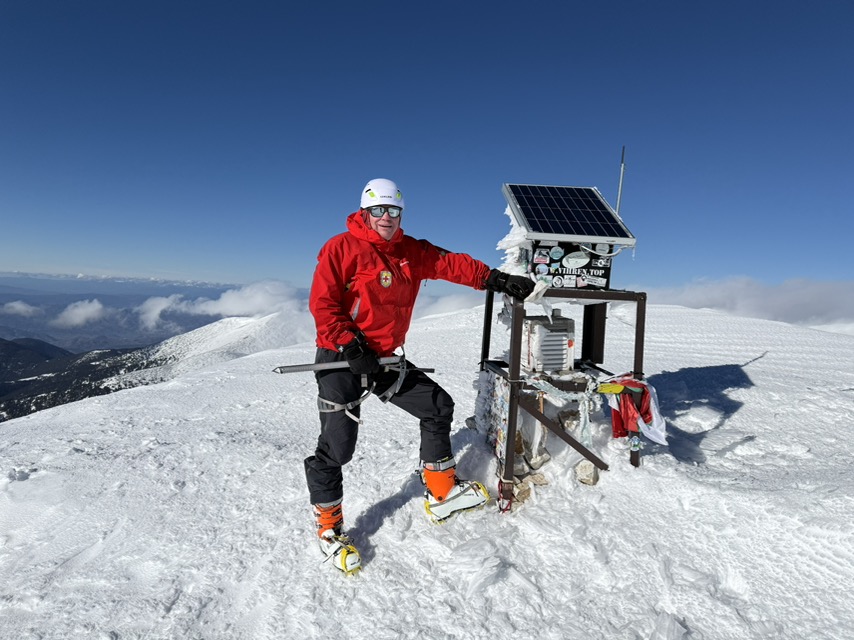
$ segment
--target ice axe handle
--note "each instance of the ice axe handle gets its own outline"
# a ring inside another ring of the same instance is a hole
[[[288,365],[276,367],[273,371],[280,374],[310,371],[317,371],[348,368],[349,366],[346,361],[335,361],[337,362],[317,363],[294,365]],[[402,359],[399,357],[391,356],[378,359],[379,364],[385,366],[399,364]],[[411,371],[415,370],[430,373],[435,371],[434,369],[416,368],[407,367],[407,370]]]

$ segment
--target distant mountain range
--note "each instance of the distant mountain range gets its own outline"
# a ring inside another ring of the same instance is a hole
[[[25,338],[9,340],[0,338],[0,423],[42,410],[83,399],[107,394],[123,389],[166,381],[186,371],[199,369],[263,350],[312,340],[313,325],[308,314],[295,315],[275,313],[262,318],[225,318],[151,346],[135,349],[105,349],[76,354],[41,340]]]
[[[0,273],[0,421],[22,416],[44,409],[89,397],[106,394],[122,386],[114,381],[120,376],[161,366],[170,358],[156,347],[165,340],[216,321],[217,316],[169,312],[154,326],[142,326],[137,309],[149,299],[170,297],[217,299],[230,285],[123,278],[101,278],[19,273]],[[97,304],[98,314],[88,317],[82,322],[62,322],[63,313],[79,304]]]
[[[104,386],[104,381],[125,372],[156,366],[156,361],[145,356],[147,349],[131,350],[104,350],[75,354],[45,342],[33,339],[19,339],[11,340],[0,339],[0,422],[32,413],[44,409],[89,397],[109,393],[113,390]]]

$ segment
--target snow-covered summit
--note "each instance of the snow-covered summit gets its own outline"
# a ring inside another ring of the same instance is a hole
[[[302,463],[317,438],[315,386],[311,374],[274,375],[274,366],[312,361],[312,341],[280,347],[296,321],[283,316],[220,322],[168,347],[184,364],[171,380],[58,407],[0,424],[0,637],[33,638],[423,638],[784,638],[848,638],[854,636],[854,553],[854,481],[850,427],[854,411],[854,338],[707,311],[651,305],[647,312],[646,371],[668,423],[670,447],[647,446],[640,469],[631,468],[621,442],[609,441],[603,417],[593,445],[612,467],[593,488],[575,482],[571,469],[579,454],[551,439],[552,460],[541,469],[549,482],[512,514],[500,515],[494,505],[439,527],[428,524],[419,498],[417,424],[411,417],[374,399],[365,402],[357,456],[346,469],[345,519],[363,554],[365,570],[352,580],[323,565],[313,544]],[[435,376],[457,400],[454,437],[461,473],[495,486],[495,463],[481,434],[463,426],[473,411],[483,309],[418,319],[406,344],[409,359],[437,370]],[[607,325],[606,367],[626,371],[631,360],[633,313],[616,306]],[[496,353],[504,329],[493,328]]]
[[[117,389],[165,381],[173,378],[185,372],[194,371],[262,351],[311,340],[313,335],[313,322],[308,314],[277,312],[260,318],[238,317],[225,318],[186,333],[170,338],[147,349],[139,356],[150,362],[163,363],[158,366],[119,375],[106,382],[104,386]]]

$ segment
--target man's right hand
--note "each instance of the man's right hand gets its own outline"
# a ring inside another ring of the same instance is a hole
[[[343,354],[347,361],[351,372],[357,375],[366,375],[370,376],[379,372],[381,368],[376,353],[366,345],[362,336],[357,336],[354,340],[342,347],[339,347],[339,351]]]

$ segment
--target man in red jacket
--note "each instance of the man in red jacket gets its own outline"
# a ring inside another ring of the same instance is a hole
[[[448,393],[421,371],[408,371],[401,381],[398,371],[383,370],[377,358],[390,356],[404,343],[420,284],[425,279],[438,279],[526,298],[534,289],[533,280],[503,273],[465,254],[452,253],[404,234],[400,224],[405,201],[395,182],[385,179],[370,180],[362,192],[360,209],[347,218],[347,232],[334,236],[321,248],[308,302],[317,326],[317,363],[346,361],[348,368],[317,371],[321,432],[315,453],[305,460],[306,476],[322,551],[338,569],[350,574],[360,568],[360,556],[343,529],[343,466],[350,461],[355,450],[359,420],[359,403],[372,392],[420,419],[422,475],[426,488],[427,511],[435,521],[443,520],[458,512],[480,506],[489,498],[482,484],[457,478],[450,436],[454,404]]]

